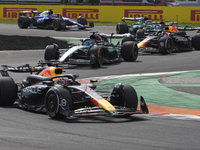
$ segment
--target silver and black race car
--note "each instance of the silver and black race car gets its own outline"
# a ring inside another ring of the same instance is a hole
[[[124,37],[122,41],[122,42],[129,41],[137,41],[137,45],[139,53],[156,53],[169,54],[172,52],[190,51],[195,50],[200,50],[200,43],[199,45],[200,39],[200,34],[195,34],[197,35],[191,36],[187,35],[185,31],[170,32],[170,31],[166,29],[167,28],[166,26],[165,29],[158,30],[146,36],[145,35],[143,29],[140,29],[137,31],[140,36],[140,38],[134,37],[136,38]]]
[[[0,77],[0,106],[14,105],[23,109],[28,110],[39,112],[46,112],[51,118],[56,119],[63,119],[67,117],[77,116],[96,115],[120,116],[144,113],[149,113],[148,109],[143,97],[141,97],[141,107],[138,111],[138,98],[137,94],[135,90],[132,86],[128,85],[123,85],[122,83],[118,83],[114,86],[113,90],[110,94],[110,98],[101,96],[95,91],[96,85],[94,85],[94,80],[89,84],[81,84],[75,79],[79,76],[70,74],[63,74],[63,68],[53,66],[49,67],[44,67],[43,65],[39,65],[35,67],[32,67],[28,65],[16,67],[6,66],[4,65],[1,71],[2,77]],[[35,75],[31,74],[27,76],[28,77],[21,82],[23,83],[15,83],[13,79],[9,76],[8,71],[19,72],[31,72],[38,71]]]
[[[93,31],[91,36],[90,34],[90,38],[83,39],[81,40],[82,44],[77,46],[73,45],[68,45],[67,50],[66,48],[63,52],[59,50],[58,45],[54,44],[52,45],[48,45],[45,50],[44,58],[46,62],[53,62],[59,64],[64,64],[62,63],[74,65],[83,64],[88,64],[92,66],[93,67],[98,67],[102,66],[103,63],[107,63],[119,61],[123,60],[126,61],[136,61],[138,57],[138,50],[136,42],[132,41],[128,41],[123,43],[121,46],[119,41],[116,45],[112,44],[111,39],[114,38],[121,38],[126,35],[122,35],[106,34],[99,34]],[[110,37],[110,41],[109,43],[108,37]]]
[[[69,18],[61,16],[61,14],[59,13],[54,14],[52,10],[50,9],[51,10],[40,12],[39,12],[36,10],[27,11],[23,11],[20,13],[20,17],[18,19],[18,24],[19,28],[26,28],[30,27],[32,28],[34,27],[44,29],[53,29],[57,31],[69,29],[74,28],[83,29],[90,27],[94,27],[94,23],[90,21],[88,26],[87,20],[85,17],[79,16],[77,20],[78,21],[75,21]],[[32,17],[28,17],[27,14],[31,14]]]

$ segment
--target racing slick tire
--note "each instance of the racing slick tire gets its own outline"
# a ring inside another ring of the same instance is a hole
[[[104,59],[103,55],[103,51],[101,47],[95,46],[93,47],[89,50],[90,64],[92,67],[101,67],[103,64]]]
[[[122,46],[124,42],[129,41],[135,41],[135,37],[131,36],[132,37],[126,37],[122,38],[121,44]]]
[[[63,106],[65,110],[63,111],[68,111],[69,115],[68,116],[70,116],[70,111],[72,108],[72,97],[70,91],[64,87],[60,85],[60,86],[53,87],[48,90],[45,96],[45,102],[46,113],[51,117],[49,118],[56,119],[63,119],[67,117],[67,115],[62,114],[60,113]]]
[[[47,45],[47,46],[45,50],[44,59],[46,60],[50,60],[55,59],[56,61],[59,57],[59,50],[58,46],[54,44],[55,45]]]
[[[135,90],[132,86],[128,85],[123,85],[122,90],[123,88],[124,95],[125,107],[132,108],[134,108],[136,111],[138,104],[138,98],[137,94]]]
[[[9,77],[1,77],[0,80],[0,106],[11,106],[15,101],[17,97],[17,87],[13,79]]]
[[[126,23],[122,22],[123,23],[118,23],[116,27],[116,33],[121,34],[128,33],[128,27]]]
[[[83,25],[87,25],[87,19],[84,17],[79,17],[77,20],[77,22]],[[85,27],[81,28],[78,29],[82,30],[85,30]]]
[[[170,54],[172,52],[173,48],[173,42],[172,38],[171,38],[167,36],[164,36],[160,38],[158,42],[158,49],[161,54]]]
[[[121,48],[121,55],[125,62],[126,61],[136,61],[138,57],[138,50],[137,43],[132,41],[127,41],[125,42],[124,42]]]
[[[62,27],[62,19],[60,18],[55,18],[53,21],[53,26],[54,30],[59,31],[61,31]]]
[[[110,101],[113,105],[122,106],[130,108],[135,108],[133,109],[137,110],[138,102],[138,98],[137,94],[135,90],[132,86],[128,85],[117,85],[120,87],[114,87],[113,91],[111,95],[111,101]]]
[[[193,46],[195,50],[200,50],[200,44],[199,43],[200,39],[200,35],[198,34],[197,34],[193,36],[192,39],[192,46]]]
[[[145,36],[144,30],[142,29],[138,29],[136,33],[137,40],[138,39],[146,37]]]
[[[30,21],[29,17],[25,16],[20,16],[18,20],[18,24],[19,28],[23,29],[28,28],[29,25],[30,27]]]

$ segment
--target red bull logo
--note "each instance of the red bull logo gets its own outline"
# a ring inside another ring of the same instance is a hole
[[[159,20],[163,19],[163,10],[148,10],[144,9],[146,10],[136,9],[125,9],[124,12],[125,15],[123,16],[128,17],[142,17],[146,16],[150,19],[148,20]]]
[[[85,17],[87,19],[91,19],[98,20],[99,18],[99,9],[88,9],[72,8],[64,8],[63,11],[63,16],[66,17],[70,18],[71,19],[76,19],[80,16]]]
[[[200,10],[191,10],[191,21],[200,21]]]
[[[11,18],[9,19],[19,18],[21,11],[30,10],[37,10],[37,8],[3,8],[3,18]],[[32,15],[33,14],[29,14],[30,18]]]

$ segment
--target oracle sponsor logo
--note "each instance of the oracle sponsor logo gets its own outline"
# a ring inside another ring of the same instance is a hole
[[[66,17],[73,19],[76,19],[80,16],[85,17],[87,19],[93,19],[98,20],[99,18],[99,9],[84,9],[76,8],[78,9],[74,8],[64,8],[63,11],[63,16]]]
[[[200,21],[200,10],[191,10],[191,21]]]
[[[37,10],[37,8],[3,8],[3,18],[14,18],[12,19],[17,18],[19,18],[21,11],[30,10]],[[30,18],[32,15],[33,14],[29,14]]]
[[[163,19],[163,10],[148,10],[144,9],[146,10],[142,9],[125,9],[124,12],[124,16],[127,17],[142,17],[146,16],[150,19],[148,20],[159,20]]]

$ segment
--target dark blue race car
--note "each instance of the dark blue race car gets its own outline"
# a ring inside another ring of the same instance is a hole
[[[87,25],[87,21],[85,17],[79,16],[77,20],[78,21],[75,21],[69,18],[61,16],[61,14],[60,13],[54,14],[52,10],[51,9],[47,11],[39,12],[36,10],[26,11],[22,11],[18,20],[18,24],[19,28],[27,28],[29,27],[34,28],[34,27],[42,29],[53,29],[57,31],[64,30],[72,28],[84,29],[90,27],[94,27],[94,26],[93,22],[89,22],[89,26]],[[30,15],[34,17],[31,17],[25,16],[28,14],[32,14]]]

